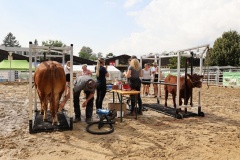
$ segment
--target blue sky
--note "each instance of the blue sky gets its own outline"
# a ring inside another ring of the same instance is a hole
[[[59,40],[67,45],[74,44],[74,56],[78,53],[83,46],[90,47],[94,53],[102,52],[104,56],[109,53],[116,55],[124,54],[141,56],[142,55],[152,53],[160,53],[166,51],[172,51],[208,44],[212,46],[217,37],[221,37],[222,33],[227,31],[234,30],[240,34],[240,0],[44,0],[38,1],[22,0],[18,1],[12,0],[0,0],[0,17],[1,21],[0,34],[0,45],[5,37],[11,31],[22,47],[28,47],[29,41],[38,40],[40,45],[42,41],[51,40]]]

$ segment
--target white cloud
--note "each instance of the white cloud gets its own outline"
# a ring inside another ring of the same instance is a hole
[[[240,12],[239,8],[240,4],[240,0],[191,0],[193,1],[185,0],[160,0],[152,0],[142,11],[129,11],[128,15],[134,16],[137,23],[142,30],[133,33],[117,44],[111,46],[109,50],[113,50],[113,53],[124,52],[127,54],[139,54],[141,55],[151,53],[149,52],[157,53],[165,51],[169,51],[183,49],[206,44],[213,44],[216,39],[222,35],[222,33],[231,30],[235,30],[240,34],[240,22],[239,20]],[[135,2],[134,0],[132,1],[127,1],[129,6]]]
[[[143,0],[126,0],[125,4],[124,5],[125,8],[129,8],[142,1]]]

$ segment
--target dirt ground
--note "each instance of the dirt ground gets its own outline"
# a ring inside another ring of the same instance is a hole
[[[145,111],[142,116],[139,116],[137,120],[130,116],[124,117],[122,124],[116,117],[115,131],[107,135],[95,135],[91,134],[86,131],[86,124],[84,121],[84,109],[82,109],[83,117],[83,121],[78,123],[73,123],[73,131],[53,132],[43,132],[35,134],[29,134],[28,119],[29,121],[28,92],[28,84],[13,84],[0,84],[0,160],[26,159],[53,160],[67,159],[72,160],[95,160],[97,159],[118,160],[122,159],[127,160],[135,160],[139,159],[150,160],[170,160],[235,160],[240,158],[240,109],[239,102],[240,88],[229,88],[213,86],[208,87],[205,84],[202,89],[201,100],[202,110],[205,114],[205,117],[193,117],[181,119],[177,119],[151,110]],[[150,97],[142,97],[143,103],[156,103],[156,98]],[[111,95],[109,92],[104,102],[105,107],[111,100]],[[194,104],[197,93],[198,90],[194,90]],[[168,103],[171,104],[171,99]]]

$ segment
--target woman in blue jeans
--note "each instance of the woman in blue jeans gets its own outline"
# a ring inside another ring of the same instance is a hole
[[[109,74],[107,70],[107,66],[105,67],[104,68],[105,62],[105,60],[103,58],[99,58],[97,62],[96,70],[97,84],[97,90],[96,105],[96,109],[102,109],[102,106],[103,100],[106,94],[107,89],[106,82],[106,77],[109,77]]]

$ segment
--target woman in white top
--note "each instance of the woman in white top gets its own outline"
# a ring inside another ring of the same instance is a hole
[[[153,78],[154,76],[154,82],[156,83],[153,83],[154,91],[154,97],[157,97],[158,93],[158,84],[162,78],[163,76],[162,77],[162,72],[160,72],[160,80],[158,79],[159,75],[158,76],[159,72],[159,69],[156,62],[154,62],[153,65],[154,68],[152,68],[152,74],[154,74]],[[161,98],[161,85],[159,85],[160,95]]]
[[[142,69],[142,76],[143,74],[142,80],[143,88],[142,92],[142,96],[147,95],[145,96],[149,96],[149,89],[151,81],[151,69],[150,69],[148,64],[147,63],[143,66],[145,67]]]

